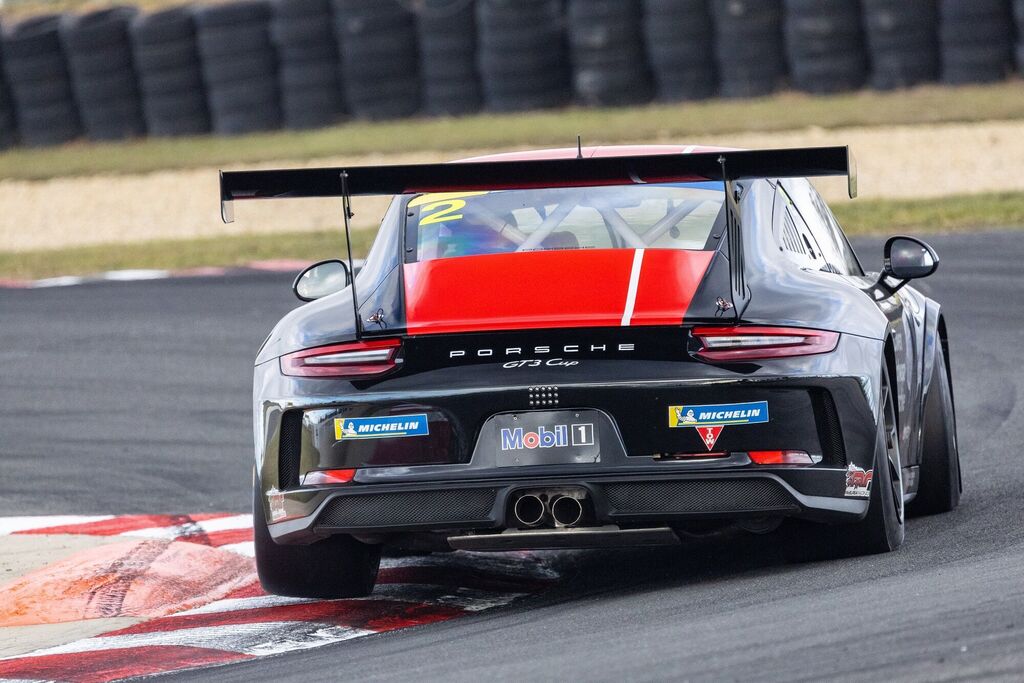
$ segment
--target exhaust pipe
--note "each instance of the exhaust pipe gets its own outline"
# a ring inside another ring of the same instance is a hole
[[[551,514],[557,526],[566,527],[571,527],[576,525],[582,520],[584,512],[581,502],[576,498],[569,496],[559,496],[551,502]]]
[[[531,494],[526,494],[519,497],[516,501],[513,508],[513,512],[516,519],[522,526],[530,527],[534,527],[538,525],[543,521],[545,514],[545,507],[543,502],[538,496]]]

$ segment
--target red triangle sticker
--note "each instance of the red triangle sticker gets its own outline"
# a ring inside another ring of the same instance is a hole
[[[718,439],[720,434],[725,426],[719,425],[713,426],[700,426],[696,428],[708,450],[711,451]]]

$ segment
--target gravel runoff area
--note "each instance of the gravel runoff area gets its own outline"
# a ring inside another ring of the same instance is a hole
[[[217,210],[217,168],[125,176],[93,176],[34,181],[0,180],[0,244],[6,252],[158,239],[328,229],[340,223],[340,203],[328,200],[237,203],[235,224],[222,225]],[[860,197],[867,199],[914,199],[976,193],[1024,190],[1021,161],[1024,157],[1024,121],[834,129],[809,129],[778,133],[732,134],[692,140],[658,140],[662,142],[713,144],[745,148],[765,148],[851,144],[860,166]],[[464,153],[419,153],[319,159],[299,164],[285,161],[255,167],[434,162],[487,152],[469,149]],[[356,227],[373,227],[387,201],[374,198],[355,201]],[[843,179],[826,179],[818,182],[829,201],[842,201],[846,191]]]

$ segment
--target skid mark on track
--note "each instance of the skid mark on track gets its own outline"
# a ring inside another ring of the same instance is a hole
[[[204,515],[150,515],[0,519],[0,548],[5,535],[38,536],[41,544],[55,533],[124,539],[76,552],[0,587],[0,626],[75,622],[114,617],[140,617],[140,622],[102,633],[83,628],[83,637],[0,660],[0,680],[55,680],[79,683],[101,683],[131,677],[218,665],[325,645],[373,634],[448,620],[502,606],[549,586],[559,575],[540,553],[475,554],[465,553],[383,559],[378,586],[370,597],[329,601],[286,598],[264,594],[256,578],[252,555],[251,516],[208,513]]]

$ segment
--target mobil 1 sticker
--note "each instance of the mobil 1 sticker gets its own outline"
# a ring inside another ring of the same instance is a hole
[[[497,415],[490,420],[497,437],[497,466],[519,466],[565,464],[580,464],[600,462],[600,449],[597,413],[593,411],[547,411]]]

